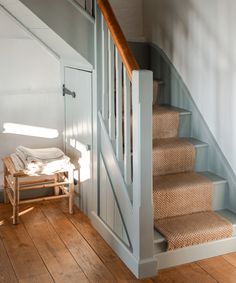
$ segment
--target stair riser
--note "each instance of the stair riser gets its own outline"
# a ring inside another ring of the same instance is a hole
[[[187,113],[189,114],[185,114],[181,115],[180,113],[179,129],[178,132],[178,136],[181,137],[190,137],[191,135],[191,113]]]
[[[199,146],[201,147],[195,146],[196,154],[194,169],[195,171],[199,171],[199,172],[203,171],[207,171],[208,169],[208,145],[206,144],[207,145]],[[155,164],[153,164],[153,168],[154,176],[156,171],[155,167]],[[158,157],[153,156],[153,160]],[[177,170],[175,173],[179,173]]]
[[[223,182],[219,183],[213,183],[213,194],[212,209],[216,211],[221,210],[226,208],[226,199],[225,199],[227,194],[228,186],[227,182]],[[186,198],[186,202],[187,201],[190,199]],[[155,194],[153,197],[155,201]],[[187,212],[183,214],[187,214],[190,212]],[[161,206],[160,204],[160,209],[162,209]],[[164,208],[163,208],[164,211],[166,209]],[[197,201],[198,197],[196,200]],[[191,201],[192,203],[192,200]]]
[[[228,185],[227,182],[220,182],[218,183],[214,183],[213,190],[213,201],[212,206],[214,211],[220,211],[218,210],[226,209],[226,200],[225,200],[227,193],[228,189]],[[156,254],[161,252],[166,251],[166,247],[167,247],[165,239],[163,237],[163,241],[160,241],[157,243],[156,244],[154,240],[154,253]],[[234,225],[233,228],[233,235],[236,235],[236,225]]]
[[[195,147],[196,151],[196,157],[195,161],[194,170],[199,172],[203,171],[207,171],[208,169],[208,145],[203,145],[205,146]]]
[[[228,193],[228,184],[227,182],[224,182],[220,183],[214,184],[213,199],[213,204],[212,202],[213,210],[217,211],[218,210],[226,209],[226,197]]]
[[[196,261],[211,257],[214,257],[229,253],[236,251],[236,237],[234,237],[221,240],[217,241],[214,241],[198,245],[192,246],[177,250],[163,253],[156,254],[157,264],[157,270],[169,268],[175,266],[193,262]],[[159,250],[154,248],[154,251]]]
[[[175,135],[170,136],[166,136],[166,138],[171,137],[176,137],[176,136],[184,138],[185,137],[190,137],[191,135],[191,113],[180,113],[179,118],[179,128]],[[160,129],[153,127],[153,139],[160,138],[159,133],[160,135]],[[158,124],[158,120],[155,121],[156,118],[154,116],[153,120],[153,124]]]

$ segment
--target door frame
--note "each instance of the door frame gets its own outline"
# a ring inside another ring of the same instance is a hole
[[[78,70],[91,73],[91,129],[92,136],[91,137],[92,141],[91,146],[91,191],[92,191],[90,203],[91,203],[90,207],[90,211],[88,211],[88,216],[91,220],[92,215],[95,211],[96,215],[98,211],[98,201],[97,197],[98,183],[97,156],[97,102],[96,79],[96,73],[94,69],[93,69],[91,65],[87,65],[81,64],[77,62],[72,62],[65,60],[61,60],[61,94],[64,82],[65,84],[65,72],[66,68],[69,68]],[[63,150],[65,151],[65,114],[66,116],[65,109],[66,106],[64,101],[64,114],[63,112],[64,120],[63,146]]]

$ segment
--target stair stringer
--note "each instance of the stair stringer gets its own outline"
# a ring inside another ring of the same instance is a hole
[[[162,86],[159,88],[167,88],[160,90],[164,96],[169,98],[168,103],[176,107],[186,109],[192,113],[191,132],[191,136],[203,141],[209,144],[207,170],[215,174],[220,176],[228,181],[228,193],[225,199],[225,208],[229,209],[234,212],[236,212],[236,176],[230,165],[209,128],[200,111],[194,101],[187,87],[178,72],[162,49],[150,42],[150,68],[153,70],[155,78],[161,76],[163,81],[167,84],[169,82],[169,86]]]

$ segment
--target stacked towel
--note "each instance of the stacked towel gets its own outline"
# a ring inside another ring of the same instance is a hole
[[[17,148],[15,153],[11,154],[11,158],[15,166],[16,170],[20,171],[24,170],[32,174],[51,174],[63,170],[68,170],[70,163],[70,158],[65,155],[60,149],[56,148],[51,148],[33,149],[21,146],[17,147]]]

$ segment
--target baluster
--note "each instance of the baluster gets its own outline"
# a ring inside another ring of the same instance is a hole
[[[127,185],[127,186],[131,185],[131,126],[130,121],[131,121],[130,117],[131,113],[130,96],[130,82],[126,71],[124,67],[124,116],[124,178]]]
[[[105,121],[108,120],[108,107],[109,103],[108,88],[108,31],[103,15],[102,17],[102,110],[103,118]]]
[[[123,119],[122,106],[122,65],[117,49],[116,50],[116,155],[119,163],[121,166],[123,159],[123,140],[122,125]]]
[[[109,53],[108,60],[108,65],[109,75],[108,73],[109,79],[109,134],[110,138],[112,141],[115,140],[115,107],[114,84],[114,44],[110,33],[109,31],[108,40],[108,55]]]

